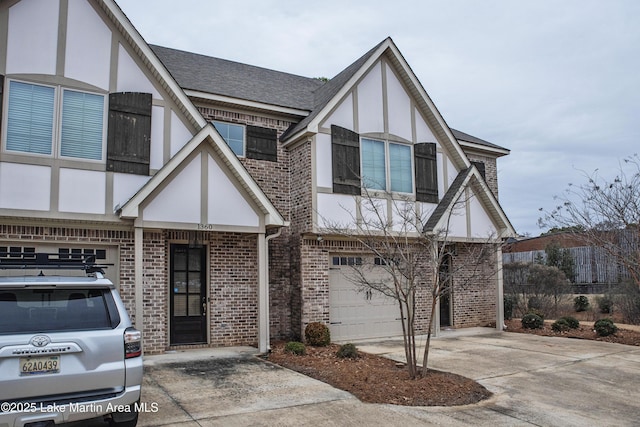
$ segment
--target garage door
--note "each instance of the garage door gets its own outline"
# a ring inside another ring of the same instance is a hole
[[[35,242],[28,244],[21,242],[0,242],[0,256],[11,258],[13,254],[22,253],[43,253],[58,254],[61,259],[69,259],[80,258],[83,256],[94,255],[97,263],[109,265],[105,270],[105,277],[109,279],[117,286],[119,286],[118,246],[72,244],[68,245],[58,245],[46,244]],[[81,276],[85,273],[81,271],[69,271],[65,270],[63,274]],[[0,270],[0,276],[15,275],[15,272]],[[58,275],[61,273],[55,272],[45,272],[45,274]]]
[[[376,338],[402,335],[402,327],[400,319],[400,312],[397,301],[378,292],[370,290],[361,291],[348,279],[353,273],[353,265],[363,262],[361,257],[336,256],[331,256],[331,262],[329,278],[330,286],[330,325],[331,337],[333,341],[345,341],[359,339]],[[386,274],[382,268],[378,267],[366,272],[371,279],[383,279]]]

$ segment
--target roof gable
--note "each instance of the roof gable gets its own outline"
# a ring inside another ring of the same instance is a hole
[[[265,220],[260,222],[264,227],[283,226],[287,224],[277,210],[265,195],[212,125],[208,124],[161,169],[128,201],[119,210],[120,217],[143,221],[141,210],[149,206],[160,208],[157,196],[163,191],[174,195],[193,211],[189,216],[178,219],[167,217],[163,222],[180,222],[189,224],[193,227],[204,224],[214,230],[217,226],[246,227],[254,225],[240,219],[248,206],[255,206],[257,211]],[[179,193],[184,187],[176,184],[187,178],[190,186],[197,186],[196,191],[191,191],[189,195]],[[216,206],[228,212],[234,212],[239,215],[235,218],[212,211]],[[155,214],[150,217],[151,222],[162,220]],[[217,185],[221,186],[217,194],[211,191]],[[203,178],[202,173],[208,173],[207,179]],[[175,203],[175,199],[170,197],[171,203]],[[207,202],[203,201],[201,197],[207,197]],[[201,185],[208,186],[203,191]]]
[[[316,92],[316,104],[313,111],[304,119],[282,135],[281,139],[285,144],[294,142],[308,134],[314,134],[318,132],[319,126],[328,115],[368,72],[375,64],[383,58],[389,63],[397,77],[408,90],[408,95],[413,99],[441,144],[447,149],[455,166],[459,170],[469,167],[470,163],[457,140],[430,98],[391,38],[387,38],[353,63]]]
[[[459,172],[442,199],[425,224],[423,231],[429,233],[438,233],[440,232],[449,233],[449,225],[453,212],[464,193],[467,188],[472,192],[472,196],[477,200],[496,228],[498,232],[497,238],[515,237],[516,233],[514,229],[497,200],[486,184],[484,180],[475,166],[471,166]]]

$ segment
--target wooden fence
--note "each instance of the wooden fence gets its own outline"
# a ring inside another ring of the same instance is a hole
[[[567,248],[573,258],[575,266],[575,284],[580,285],[591,284],[608,285],[617,284],[632,277],[627,270],[617,262],[617,260],[603,249],[598,247],[586,247],[581,247]],[[544,250],[508,253],[503,253],[503,264],[516,263],[532,263],[546,260],[546,254]],[[506,276],[504,281],[508,280]]]

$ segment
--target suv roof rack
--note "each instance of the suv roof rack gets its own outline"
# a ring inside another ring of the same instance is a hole
[[[55,269],[78,270],[83,270],[88,273],[100,273],[104,274],[104,268],[107,268],[109,264],[96,264],[94,254],[69,254],[47,253],[25,252],[16,252],[0,251],[0,269]]]

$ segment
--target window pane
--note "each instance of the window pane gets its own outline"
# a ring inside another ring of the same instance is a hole
[[[7,123],[7,150],[50,155],[52,151],[52,144],[55,88],[11,81],[9,89],[9,101]]]
[[[214,121],[212,122],[218,131],[227,143],[227,144],[237,156],[244,156],[244,127],[240,125]]]
[[[361,144],[362,166],[362,173],[363,185],[367,188],[371,189],[386,190],[385,156],[385,151],[384,142],[380,141],[366,139],[362,139]]]
[[[409,146],[396,144],[389,144],[390,169],[391,191],[398,192],[409,193],[413,193],[413,186],[411,168],[411,150]]]
[[[61,156],[97,160],[102,160],[103,123],[104,111],[104,96],[68,90],[64,90],[63,99],[61,141]]]
[[[59,287],[51,289],[13,289],[0,291],[0,334],[7,333],[23,333],[36,331],[41,332],[102,329],[112,328],[106,299],[111,297],[108,289],[84,288],[76,287],[67,289]]]

